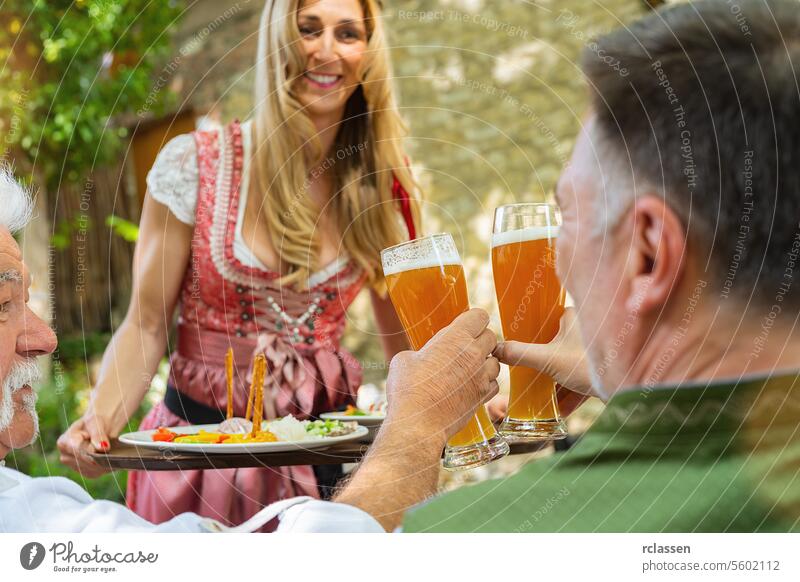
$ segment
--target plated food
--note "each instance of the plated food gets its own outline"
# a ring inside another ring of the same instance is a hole
[[[360,425],[371,427],[379,426],[386,416],[386,401],[382,401],[371,405],[366,409],[358,408],[349,404],[345,411],[329,412],[320,415],[321,419],[344,421],[357,421]]]
[[[168,451],[209,454],[259,453],[326,448],[338,443],[363,439],[368,433],[368,429],[353,422],[321,426],[319,421],[300,421],[292,417],[263,422],[255,437],[247,433],[232,434],[220,432],[220,424],[196,425],[166,428],[128,433],[119,437],[120,442],[138,447]]]
[[[119,436],[120,442],[142,447],[189,452],[216,453],[263,452],[327,447],[335,443],[364,437],[369,431],[354,421],[328,419],[311,421],[307,420],[301,421],[290,415],[282,418],[266,421],[262,420],[263,412],[264,384],[267,370],[266,358],[262,355],[255,356],[252,377],[245,418],[234,417],[232,408],[233,356],[230,349],[225,362],[228,387],[228,402],[226,420],[218,424],[172,427],[160,427],[155,430],[140,431]]]
[[[385,416],[386,412],[386,402],[381,402],[379,403],[371,404],[368,409],[362,409],[348,404],[346,410],[342,412],[342,416],[364,417],[363,416]]]
[[[355,421],[362,427],[368,429],[367,437],[363,440],[368,442],[374,439],[386,415],[385,410],[386,406],[383,402],[372,406],[367,409],[363,409],[352,406],[348,406],[345,411],[323,413],[319,416],[326,421],[341,422],[347,423]]]
[[[345,436],[354,432],[358,429],[358,424],[354,422],[344,422],[336,420],[299,421],[290,415],[280,419],[263,422],[260,430],[256,431],[231,433],[225,432],[223,427],[224,423],[217,425],[216,430],[202,429],[198,428],[197,432],[187,432],[161,427],[152,432],[151,438],[152,442],[166,443],[213,444],[235,444],[277,442],[301,442],[325,438]],[[179,427],[184,430],[190,427]]]

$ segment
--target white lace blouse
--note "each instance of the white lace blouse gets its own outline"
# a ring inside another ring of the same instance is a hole
[[[152,198],[168,207],[173,214],[182,222],[193,226],[195,222],[195,214],[198,196],[199,177],[196,145],[192,134],[182,134],[170,140],[159,153],[154,164],[147,177],[147,185]],[[234,242],[234,253],[237,259],[246,266],[263,270],[269,270],[245,243],[242,233],[242,226],[249,188],[249,163],[250,140],[249,123],[244,123],[242,129],[244,154],[243,161],[243,173]]]
[[[169,141],[160,151],[146,179],[148,190],[151,197],[169,208],[175,217],[185,224],[194,225],[199,182],[199,175],[196,146],[192,134],[184,134],[176,137]]]

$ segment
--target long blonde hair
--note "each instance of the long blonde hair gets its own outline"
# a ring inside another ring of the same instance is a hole
[[[367,30],[368,42],[361,71],[361,83],[348,100],[342,122],[327,160],[323,160],[315,126],[294,93],[294,82],[307,67],[296,19],[301,0],[268,0],[261,17],[256,65],[255,118],[252,126],[254,149],[252,164],[254,183],[264,197],[262,206],[271,241],[287,274],[280,281],[305,286],[309,274],[319,268],[319,242],[315,232],[321,211],[308,195],[308,177],[310,168],[320,167],[333,173],[333,196],[325,212],[333,211],[341,235],[343,248],[366,273],[367,281],[378,289],[382,288],[383,279],[379,256],[382,249],[407,239],[407,231],[392,192],[394,176],[409,195],[414,223],[419,226],[418,188],[404,158],[402,143],[406,128],[398,112],[391,82],[392,72],[377,0],[361,0]]]

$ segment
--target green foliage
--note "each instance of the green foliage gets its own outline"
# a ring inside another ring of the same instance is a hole
[[[119,115],[162,109],[169,92],[153,88],[154,67],[167,55],[170,47],[168,32],[182,12],[176,0],[6,0],[3,4],[3,18],[0,25],[0,140],[18,158],[23,155],[29,165],[40,168],[48,187],[55,188],[63,181],[78,182],[89,169],[114,160],[128,131],[126,127],[115,123]]]
[[[74,232],[85,232],[93,226],[92,221],[85,215],[81,215],[70,221],[63,220],[56,223],[51,236],[51,245],[57,250],[65,250],[71,246]],[[135,242],[138,240],[139,228],[137,224],[115,215],[110,215],[106,218],[105,223],[111,230],[115,234],[128,242]]]
[[[58,338],[58,356],[63,361],[87,361],[95,356],[99,356],[103,354],[111,338],[111,334],[107,332],[88,332],[83,334]]]
[[[72,229],[70,223],[67,221],[60,221],[54,228],[51,237],[51,243],[54,249],[59,250],[65,250],[71,245],[71,235]]]
[[[65,250],[71,245],[73,232],[85,232],[92,227],[92,221],[87,215],[82,214],[69,221],[65,220],[60,221],[55,225],[51,239],[51,243],[56,250]]]
[[[121,237],[128,242],[134,242],[138,241],[139,229],[138,225],[115,215],[109,215],[106,220],[106,225],[110,227],[114,233]]]
[[[113,162],[119,156],[130,126],[150,114],[158,116],[169,104],[170,91],[154,84],[155,71],[170,54],[170,34],[186,2],[170,0],[4,0],[0,22],[0,158],[10,154],[24,172],[35,167],[38,183],[55,193],[63,183],[79,183],[92,169]],[[40,439],[32,447],[9,454],[7,463],[32,476],[64,475],[83,485],[94,497],[123,501],[127,474],[114,473],[95,480],[86,480],[60,463],[56,443],[59,436],[84,412],[90,389],[87,361],[104,350],[109,338],[107,334],[61,340],[52,375],[39,392]],[[76,218],[55,222],[51,242],[57,250],[68,248],[75,232],[93,227],[83,210]],[[112,216],[106,223],[125,240],[136,240],[136,226]],[[131,420],[129,427],[137,427],[150,400]]]

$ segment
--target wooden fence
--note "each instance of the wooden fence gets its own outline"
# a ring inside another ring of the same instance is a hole
[[[52,221],[53,243],[51,271],[54,313],[54,323],[60,338],[110,331],[124,314],[130,297],[133,244],[114,233],[106,223],[108,217],[114,215],[138,224],[140,209],[135,190],[126,184],[124,164],[113,167],[97,169],[81,184],[63,186],[49,206],[56,209]]]

